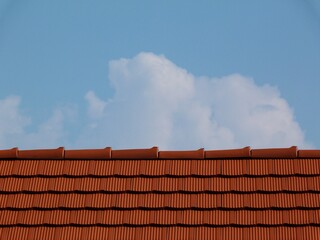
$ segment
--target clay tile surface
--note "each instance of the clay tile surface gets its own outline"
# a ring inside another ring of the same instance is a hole
[[[295,146],[293,146],[289,148],[282,148],[264,149],[252,149],[251,152],[251,156],[254,158],[296,158],[297,156],[297,147]]]
[[[111,149],[112,148],[108,147],[104,149],[88,149],[70,150],[65,150],[65,153],[64,158],[67,159],[110,159],[111,157]]]
[[[0,150],[0,158],[6,158],[8,159],[13,158],[17,158],[18,156],[18,148],[11,148],[13,149],[4,150]]]
[[[64,156],[64,148],[62,147],[60,147],[56,149],[46,149],[28,150],[19,150],[18,153],[19,158],[26,159],[62,159]]]
[[[320,150],[297,150],[298,147],[266,149],[251,149],[247,147],[239,149],[220,150],[158,151],[158,148],[113,150],[109,147],[102,149],[65,150],[61,147],[57,149],[23,150],[16,148],[0,151],[0,239],[128,239],[132,240],[145,239],[220,239],[224,240],[235,239],[251,240],[256,239],[318,239],[320,232]]]
[[[112,158],[115,159],[157,159],[158,157],[158,147],[153,147],[149,149],[132,149],[116,150],[112,150]]]
[[[204,157],[204,150],[203,148],[198,150],[184,151],[160,151],[159,154],[159,158],[164,159],[203,159]]]
[[[213,159],[214,158],[246,158],[250,157],[250,147],[244,147],[246,148],[239,149],[221,150],[211,150],[205,151],[205,158]]]

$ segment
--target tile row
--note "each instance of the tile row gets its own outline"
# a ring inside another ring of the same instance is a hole
[[[18,211],[4,210],[0,210],[0,225],[4,226],[25,225],[91,225],[101,225],[108,226],[117,225],[137,226],[141,225],[145,226],[150,225],[172,226],[176,225],[201,226],[245,226],[266,225],[270,226],[275,225],[320,225],[320,210],[264,210],[251,211],[249,210],[237,210],[233,211],[215,210],[200,211],[196,210],[129,210],[110,210],[54,210],[50,211],[34,210],[24,210]]]
[[[75,191],[88,192],[97,192],[101,191],[114,192],[150,192],[154,191],[161,192],[175,192],[179,191],[190,192],[203,192],[207,191],[218,192],[229,192],[233,191],[242,192],[254,192],[258,191],[275,192],[285,191],[296,192],[314,191],[319,193],[320,189],[320,176],[312,176],[304,177],[300,176],[278,177],[225,177],[216,176],[214,177],[181,177],[177,178],[169,177],[105,177],[98,178],[90,177],[75,178],[65,177],[0,177],[0,191],[4,193],[27,191],[32,192],[46,192],[50,191],[61,192],[71,192]]]
[[[320,159],[234,159],[212,160],[155,160],[0,160],[1,176],[8,176],[14,175],[29,176],[39,175],[56,176],[66,175],[77,176],[85,176],[89,175],[106,176],[120,175],[129,176],[147,175],[148,176],[161,176],[168,175],[183,176],[200,175],[204,176],[223,175],[233,176],[244,175],[293,175],[297,174],[308,175],[320,175]]]
[[[128,193],[114,194],[99,193],[93,194],[79,194],[75,193],[69,194],[54,194],[47,193],[43,194],[4,194],[0,195],[0,209],[31,209],[35,208],[42,209],[58,209],[62,208],[73,209],[108,209],[113,208],[136,209],[140,208],[155,209],[163,209],[167,208],[174,209],[215,209],[219,208],[228,209],[292,209],[300,208],[307,209],[316,209],[320,208],[319,195],[313,193],[295,194],[287,193],[265,194],[261,193],[245,194],[236,194],[232,193],[222,194],[210,194],[206,193],[196,194],[185,194],[181,193],[167,194],[158,194],[154,193],[140,194],[132,194]]]
[[[96,226],[90,227],[76,227],[69,226],[65,227],[6,227],[0,228],[0,240],[19,239],[29,239],[40,240],[44,239],[79,240],[93,240],[97,239],[116,240],[142,240],[146,239],[163,240],[169,240],[173,239],[182,240],[209,239],[234,240],[236,235],[238,240],[271,240],[284,239],[307,240],[317,240],[320,235],[320,228],[313,226],[289,227],[282,226],[266,227],[181,227],[177,226],[169,227],[153,227],[149,226],[145,227],[100,227]]]

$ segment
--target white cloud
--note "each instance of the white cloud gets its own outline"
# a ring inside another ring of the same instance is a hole
[[[94,128],[88,128],[79,143],[83,144],[88,138],[93,146],[111,146],[115,148],[148,147],[157,145],[162,149],[183,149],[203,147],[208,149],[238,147],[249,145],[253,147],[287,147],[293,145],[304,147],[309,146],[299,125],[294,119],[293,111],[281,96],[277,88],[268,85],[260,86],[256,85],[252,79],[239,75],[232,75],[221,78],[197,78],[174,64],[163,56],[158,56],[151,53],[141,53],[131,59],[122,59],[110,62],[109,66],[110,80],[115,89],[115,96],[107,102],[98,99],[92,91],[87,93],[86,98],[89,103],[89,114],[91,118],[95,117]]]
[[[103,113],[106,106],[106,102],[103,101],[98,98],[93,91],[89,91],[85,96],[85,99],[88,101],[89,105],[88,109],[88,113],[91,118],[96,118],[101,117]]]
[[[0,101],[0,149],[18,146],[20,148],[52,148],[62,146],[75,148],[86,147],[96,148],[108,146],[115,148],[142,148],[156,145],[163,149],[194,149],[202,147],[209,149],[241,147],[249,145],[255,148],[278,147],[288,147],[294,145],[304,148],[313,147],[304,139],[304,134],[299,125],[295,120],[293,111],[288,104],[286,100],[281,97],[278,88],[268,85],[258,86],[253,79],[237,74],[220,78],[196,77],[174,64],[163,56],[158,56],[151,53],[141,53],[131,59],[123,59],[111,61],[109,65],[109,78],[115,91],[114,96],[106,101],[99,99],[92,90],[84,96],[88,103],[88,118],[74,121],[68,127],[67,122],[76,118],[77,111],[75,106],[71,106],[56,108],[48,119],[31,131],[26,128],[32,124],[31,119],[20,111],[20,98],[16,96],[8,96]],[[89,123],[84,127],[80,124],[84,122]]]
[[[24,116],[19,112],[20,98],[17,96],[8,96],[8,97],[2,100],[0,98],[0,146],[6,146],[14,140],[17,135],[23,134],[24,130],[24,127],[30,124],[30,118]]]
[[[63,145],[65,142],[66,132],[64,128],[65,118],[70,118],[70,114],[72,114],[72,110],[67,107],[58,108],[54,110],[52,116],[42,124],[38,126],[36,131],[32,132],[25,131],[27,126],[31,125],[31,118],[24,115],[20,109],[20,97],[16,96],[10,96],[0,101],[0,149],[19,147],[20,149],[33,148],[54,148]]]

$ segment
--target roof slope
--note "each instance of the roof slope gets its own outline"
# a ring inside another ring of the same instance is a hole
[[[320,150],[299,150],[295,147],[280,149],[253,149],[247,148],[231,150],[160,151],[156,147],[149,149],[119,150],[104,149],[88,150],[65,150],[61,148],[49,150],[0,150],[0,239],[169,239],[236,239],[278,239],[316,239],[320,234]]]

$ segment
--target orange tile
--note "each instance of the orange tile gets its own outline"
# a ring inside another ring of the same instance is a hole
[[[18,153],[18,157],[22,159],[63,159],[64,153],[64,148],[62,147],[60,147],[56,149],[45,149],[27,150],[19,150]]]
[[[18,157],[18,148],[11,148],[13,149],[0,150],[0,158],[3,159],[9,159],[13,158],[13,159]]]
[[[140,174],[148,176],[161,176],[165,175],[166,165],[166,160],[152,160],[154,161],[147,160],[142,161],[144,162],[145,167],[143,168],[143,172],[140,172]],[[140,162],[139,160],[138,162]]]
[[[111,153],[111,157],[114,159],[157,159],[158,157],[158,147],[151,147],[153,148],[145,149],[130,149],[116,150],[112,150]]]
[[[2,186],[3,190],[3,191],[10,192],[14,192],[21,191],[23,187],[23,181],[21,179],[17,178],[7,178],[4,180],[3,187]]]
[[[270,195],[265,193],[253,193],[249,195],[248,196],[248,200],[250,203],[248,207],[253,208],[258,208],[256,209],[265,208],[269,208],[271,204],[270,203]]]
[[[94,175],[103,176],[112,176],[114,173],[114,169],[115,161],[113,160],[101,160],[96,162],[96,167],[95,171],[96,171]]]
[[[254,158],[296,158],[298,154],[297,153],[297,147],[295,146],[293,146],[289,148],[279,148],[261,149],[252,149],[251,152],[251,156]]]
[[[168,227],[168,232],[167,239],[173,239],[182,240],[189,239],[189,228],[187,227],[170,227],[169,229]]]
[[[247,161],[249,160],[243,159],[238,159],[232,160],[230,159],[222,161],[221,167],[222,171],[222,175],[234,176],[238,176],[242,175],[247,174]]]
[[[15,161],[11,160],[1,160],[0,163],[0,170],[1,168],[0,175],[3,176],[7,176],[12,175],[12,171],[14,164]]]
[[[189,225],[202,225],[203,223],[203,211],[195,210],[187,210],[183,211],[183,223]]]
[[[261,159],[250,159],[248,160],[247,161],[247,170],[249,175],[261,176],[266,175],[273,173],[273,170],[272,161],[268,161]]]
[[[114,239],[130,240],[133,238],[131,237],[135,235],[135,228],[131,227],[117,227],[119,228],[114,228]]]
[[[141,240],[145,239],[149,239],[160,240],[167,239],[167,237],[168,233],[167,233],[169,228],[165,227],[157,227],[149,226],[141,228],[140,227],[141,231],[141,238],[136,238]]]
[[[190,176],[191,174],[191,160],[172,160],[171,165],[171,173],[172,175],[181,176]]]
[[[190,208],[191,200],[191,194],[177,193],[171,195],[171,206],[175,208]]]
[[[159,151],[159,158],[162,159],[204,159],[204,149],[202,148],[197,150],[171,151]]]
[[[244,205],[244,195],[242,194],[226,193],[221,195],[222,196],[221,201],[221,206],[224,208],[242,208]]]
[[[224,239],[223,232],[223,228],[215,227],[205,227],[201,226],[197,229],[198,239]]]
[[[67,159],[91,159],[89,160],[96,159],[110,159],[111,157],[111,148],[107,147],[108,148],[100,149],[85,149],[69,150],[65,150],[64,153],[64,158]]]
[[[221,194],[217,194],[201,193],[203,194],[198,194],[198,200],[197,198],[198,207],[201,208],[209,208],[209,209],[221,207]]]
[[[115,175],[126,176],[135,176],[139,175],[139,169],[140,161],[134,160],[121,160],[117,161],[116,162],[116,163],[118,167],[116,169],[115,167],[114,173]]]
[[[208,224],[217,225],[217,226],[221,225],[225,225],[229,224],[229,222],[230,216],[229,218],[230,211],[220,210],[212,210],[210,211],[206,211],[203,213],[204,217],[204,221],[206,219]]]
[[[2,210],[0,212],[0,225],[4,226],[9,225],[16,224],[17,221],[18,211]]]
[[[299,150],[298,153],[299,158],[319,158],[320,156],[320,150]]]
[[[132,185],[131,183],[132,188],[130,188],[134,191],[145,192],[149,192],[153,190],[153,179],[151,178],[133,178],[132,181]],[[166,186],[164,182],[162,182],[158,184],[160,185],[161,184],[163,185],[159,186],[159,190],[163,189],[164,192]],[[161,178],[160,180],[162,180]]]
[[[233,182],[232,184],[233,188],[231,190],[237,191],[246,192],[256,191],[256,184],[257,178],[238,177],[237,177],[233,178],[228,178]]]
[[[197,175],[206,176],[212,176],[216,175],[221,174],[221,160],[200,160],[202,161],[198,161],[197,168]]]
[[[49,176],[58,176],[63,174],[63,168],[64,162],[59,160],[60,161],[44,160],[44,164],[41,172],[39,172],[37,173],[42,175]]]
[[[300,170],[299,173],[305,175],[319,175],[320,173],[320,163],[319,159],[300,159],[296,160],[298,161],[300,166]]]

